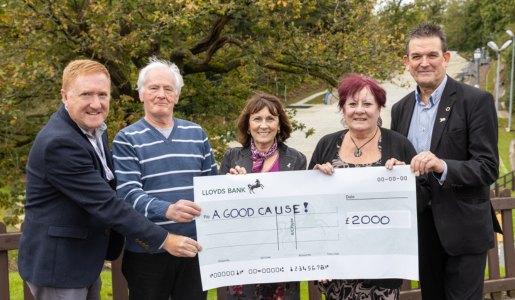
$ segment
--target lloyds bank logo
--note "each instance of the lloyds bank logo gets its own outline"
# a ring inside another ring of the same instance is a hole
[[[251,194],[255,194],[254,189],[259,188],[263,189],[264,187],[264,185],[260,183],[259,179],[256,179],[256,180],[255,184],[248,184],[249,192]]]
[[[216,195],[229,194],[246,193],[246,189],[243,185],[243,187],[223,188],[215,188],[204,190],[202,190],[202,196],[209,196]],[[260,183],[259,179],[256,179],[255,183],[253,184],[248,184],[249,193],[251,194],[255,194],[255,189],[259,188],[263,189],[264,185]]]

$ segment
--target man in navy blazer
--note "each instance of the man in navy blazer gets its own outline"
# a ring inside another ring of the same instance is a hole
[[[24,230],[20,241],[18,263],[20,275],[26,281],[37,300],[58,299],[100,299],[101,280],[99,276],[105,260],[113,260],[118,257],[124,244],[124,237],[133,240],[148,253],[153,253],[162,248],[174,255],[192,257],[201,249],[197,242],[187,237],[174,235],[150,221],[117,196],[115,189],[116,181],[113,172],[113,162],[104,121],[109,112],[110,88],[110,77],[106,68],[97,62],[89,60],[78,60],[70,63],[63,72],[63,86],[61,92],[64,105],[51,117],[48,123],[39,133],[30,152],[27,168],[26,196],[27,200]]]
[[[405,63],[408,70],[417,83],[416,91],[409,94],[393,106],[391,129],[408,137],[419,153],[411,160],[411,170],[428,173],[432,194],[430,206],[418,216],[420,283],[423,300],[482,299],[487,250],[494,247],[494,231],[501,232],[490,201],[489,187],[498,177],[499,160],[498,155],[498,124],[492,94],[456,81],[446,75],[446,69],[451,56],[447,49],[445,33],[436,25],[427,23],[414,28],[407,37]]]

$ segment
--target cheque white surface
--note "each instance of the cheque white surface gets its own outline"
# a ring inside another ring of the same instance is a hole
[[[328,278],[341,279],[400,278],[418,280],[418,263],[416,193],[415,177],[408,166],[397,166],[392,170],[380,167],[337,169],[331,177],[319,171],[301,171],[201,177],[194,178],[195,201],[202,207],[202,215],[196,218],[197,238],[203,249],[199,254],[203,290],[230,285],[323,279]]]

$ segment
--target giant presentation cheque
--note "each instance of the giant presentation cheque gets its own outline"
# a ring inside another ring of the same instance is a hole
[[[199,254],[203,290],[230,285],[311,280],[330,278],[341,279],[400,278],[418,280],[417,214],[415,177],[407,166],[396,166],[392,171],[382,167],[336,169],[332,177],[319,171],[300,171],[238,175],[199,177],[194,178],[195,201],[202,207],[201,216],[196,218],[196,224],[198,240],[203,249]]]

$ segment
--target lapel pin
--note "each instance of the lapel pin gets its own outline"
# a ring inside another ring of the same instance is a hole
[[[290,162],[287,166],[289,169],[291,165],[291,164]]]
[[[450,107],[447,107],[446,110],[447,112],[450,111]]]
[[[443,122],[447,119],[444,118],[440,118],[440,122]]]

